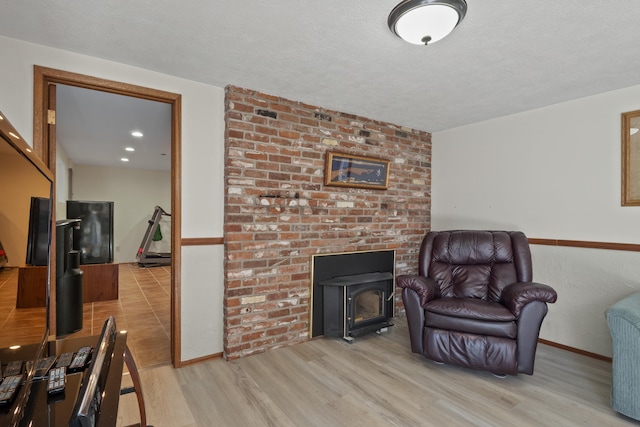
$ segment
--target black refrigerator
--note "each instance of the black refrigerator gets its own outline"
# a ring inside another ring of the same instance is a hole
[[[113,262],[113,242],[114,238],[113,227],[113,223],[114,203],[109,201],[67,201],[67,219],[73,219],[78,218],[82,220],[79,229],[74,230],[74,240],[77,244],[80,254],[80,264],[101,264]]]

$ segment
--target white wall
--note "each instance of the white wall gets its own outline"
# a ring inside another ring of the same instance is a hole
[[[621,113],[640,109],[640,86],[627,88],[433,134],[432,189],[432,229],[437,230],[463,228],[511,229],[524,231],[529,238],[542,238],[626,243],[640,243],[640,207],[621,207]],[[633,292],[640,291],[640,253],[533,245],[532,249],[534,261],[534,280],[552,285],[558,293],[558,302],[549,306],[549,314],[543,324],[541,338],[610,357],[611,347],[604,312],[612,303]]]
[[[136,262],[136,254],[143,238],[156,205],[160,206],[170,213],[171,203],[171,176],[170,172],[118,168],[100,167],[76,164],[73,168],[73,200],[102,201],[114,201],[114,263]]]
[[[151,71],[0,36],[0,50],[8,60],[0,62],[0,108],[23,136],[32,142],[33,128],[33,65],[39,65],[181,94],[182,98],[182,176],[178,178],[182,184],[182,237],[221,237],[223,232],[224,103],[224,89],[170,76]],[[193,262],[185,256],[182,262],[181,287],[182,337],[181,360],[188,360],[220,352],[223,347],[222,337],[223,313],[210,307],[217,307],[223,287],[223,273],[221,259],[210,262]],[[223,257],[221,251],[204,246],[187,249],[189,253],[197,252],[210,256]],[[195,299],[212,302],[209,306],[190,307],[185,304]],[[206,281],[193,279],[207,277]]]
[[[633,293],[640,291],[640,253],[636,252],[531,245],[534,270],[534,280],[552,285],[558,293],[558,302],[549,306],[549,314],[543,323],[540,337],[559,343],[611,357],[611,340],[604,312],[617,301]]]
[[[27,252],[31,201],[31,197],[50,198],[51,184],[26,158],[16,152],[11,152],[12,148],[4,148],[9,145],[2,139],[0,148],[8,151],[0,156],[0,174],[2,178],[0,205],[0,241],[8,259],[6,267],[21,267],[25,265]]]

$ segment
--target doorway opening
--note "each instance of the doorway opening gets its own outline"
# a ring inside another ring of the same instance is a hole
[[[88,89],[168,104],[171,111],[171,144],[170,153],[171,161],[170,176],[171,187],[170,216],[171,238],[170,244],[172,257],[170,273],[170,345],[171,361],[174,367],[181,366],[180,342],[180,279],[181,194],[180,182],[181,170],[181,141],[180,137],[181,121],[181,95],[163,91],[50,68],[34,66],[34,151],[52,171],[56,176],[56,127],[55,120],[56,84]],[[55,304],[52,304],[51,313],[52,325],[55,325]],[[56,291],[52,281],[51,290],[52,294]]]

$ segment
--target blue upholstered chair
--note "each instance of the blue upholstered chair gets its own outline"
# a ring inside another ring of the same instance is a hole
[[[612,382],[611,405],[614,410],[626,416],[640,420],[640,299],[640,293],[635,293],[619,301],[606,311],[606,317],[612,337],[613,350],[612,367]]]

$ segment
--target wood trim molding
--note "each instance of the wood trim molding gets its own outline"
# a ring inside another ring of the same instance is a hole
[[[171,343],[171,359],[174,367],[179,367],[182,359],[181,351],[182,345],[181,325],[182,313],[181,263],[182,258],[181,249],[178,244],[182,234],[181,226],[182,222],[182,139],[182,98],[181,94],[164,93],[159,91],[154,94],[165,99],[156,101],[171,103],[171,137],[172,141],[171,162],[171,219],[172,234],[171,247],[172,255],[171,278]]]
[[[181,238],[181,246],[188,246],[209,245],[224,245],[224,237],[203,237],[201,238]]]
[[[223,358],[223,354],[221,351],[220,353],[216,353],[209,355],[197,358],[184,361],[181,362],[179,367],[183,367],[201,362],[208,360],[216,359],[220,359]]]
[[[574,353],[582,355],[611,363],[613,358],[590,352],[576,348],[557,343],[543,339],[538,338],[538,342],[547,345]]]
[[[529,238],[528,240],[529,244],[541,245],[558,246],[583,248],[598,249],[640,252],[640,244],[617,243],[607,242],[580,241],[574,240],[546,239],[534,238]]]

